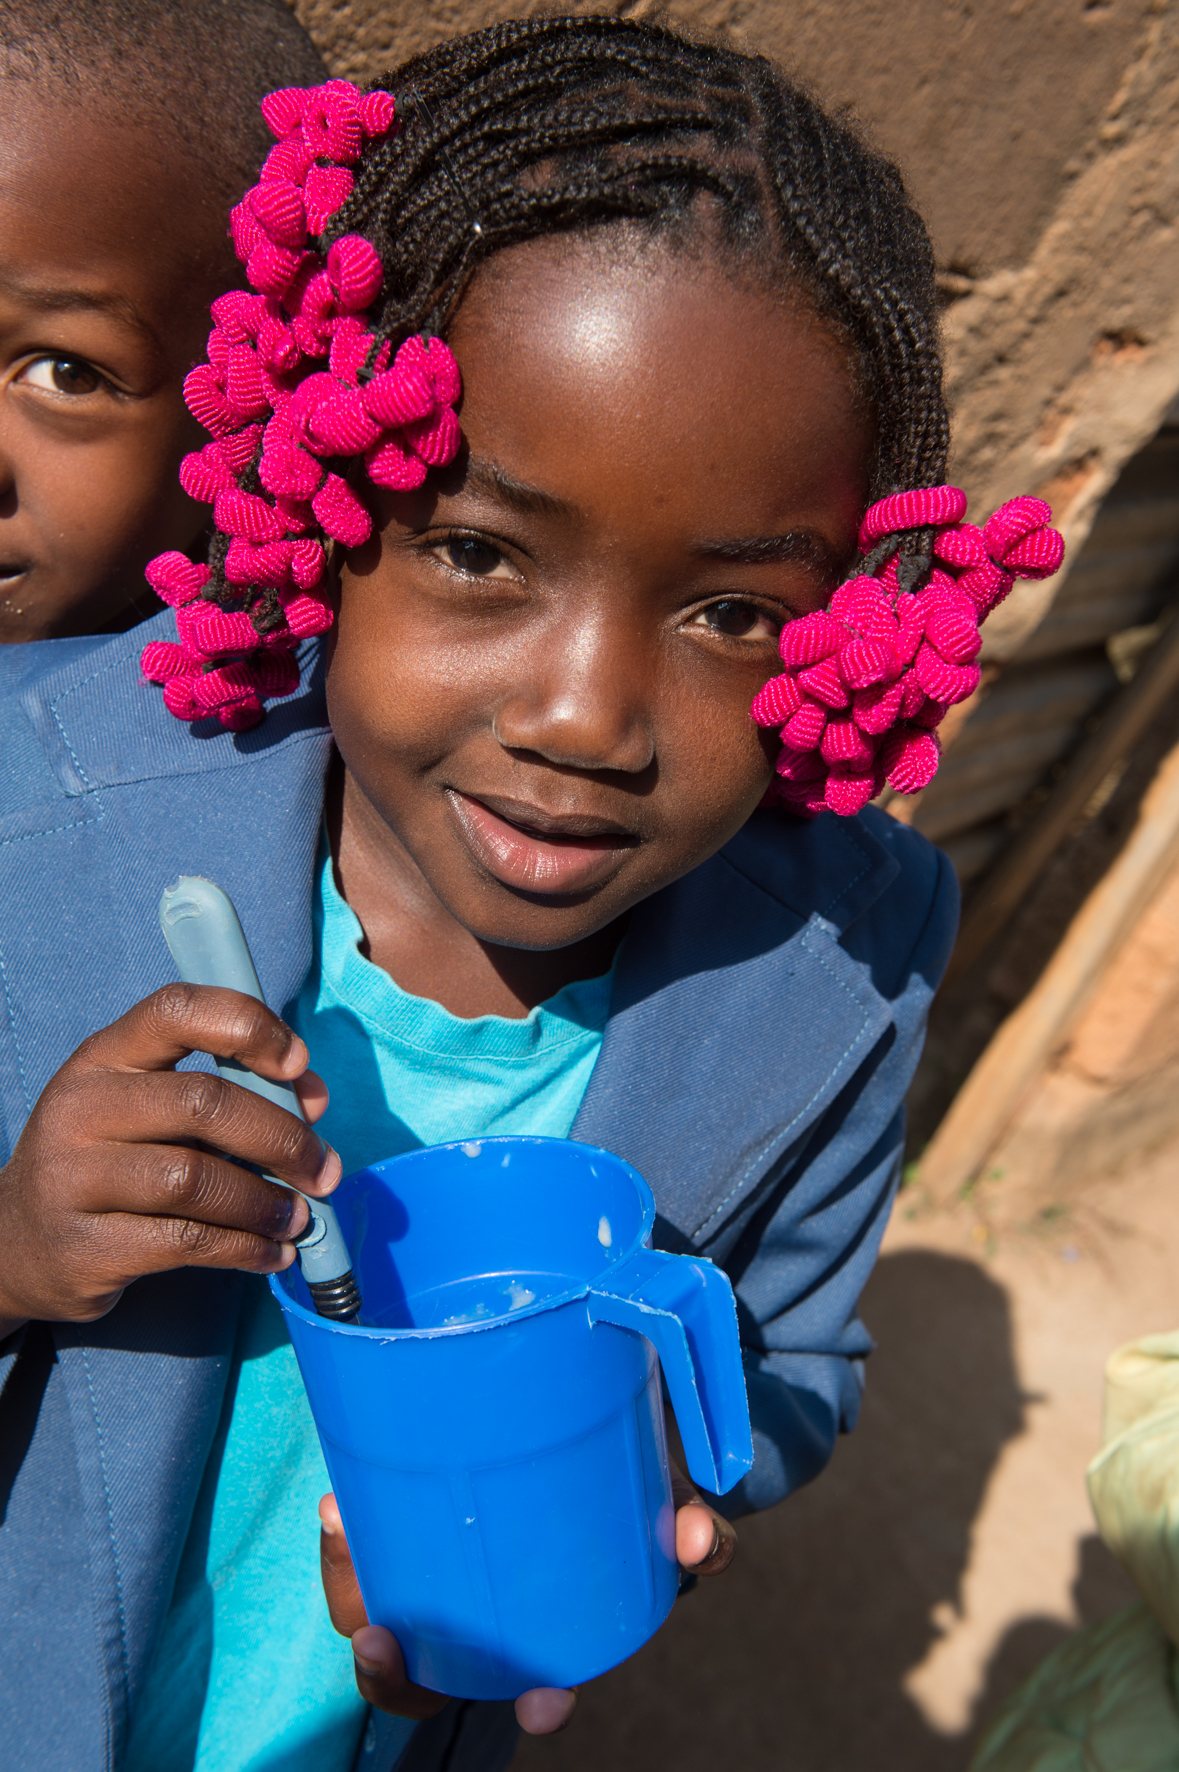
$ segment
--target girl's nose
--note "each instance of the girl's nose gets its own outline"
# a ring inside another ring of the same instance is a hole
[[[530,653],[517,679],[500,700],[493,722],[494,735],[505,749],[532,752],[555,765],[587,771],[617,771],[636,775],[649,767],[655,756],[653,706],[654,671],[652,662],[622,622],[579,623],[574,633],[554,638]]]

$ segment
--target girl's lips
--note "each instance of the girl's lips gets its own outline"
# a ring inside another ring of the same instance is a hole
[[[545,895],[578,894],[601,884],[615,872],[623,854],[637,846],[637,837],[620,829],[586,830],[593,821],[573,818],[563,822],[536,811],[533,816],[549,829],[528,828],[527,809],[522,807],[510,818],[494,811],[488,804],[452,788],[445,790],[466,845],[479,865],[503,884],[517,890]],[[562,822],[576,828],[570,831],[560,829]]]

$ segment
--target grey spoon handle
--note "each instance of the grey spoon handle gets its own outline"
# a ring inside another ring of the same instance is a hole
[[[261,987],[237,913],[225,891],[201,876],[182,876],[163,890],[159,910],[159,923],[181,979],[190,984],[231,989],[264,1002]],[[298,1243],[300,1266],[318,1313],[341,1320],[353,1319],[359,1310],[359,1297],[351,1268],[351,1260],[334,1210],[329,1203],[308,1199],[311,1221]],[[303,1119],[299,1098],[291,1085],[265,1079],[232,1060],[216,1059],[216,1070],[225,1078]],[[269,1174],[267,1179],[284,1188],[290,1185]]]

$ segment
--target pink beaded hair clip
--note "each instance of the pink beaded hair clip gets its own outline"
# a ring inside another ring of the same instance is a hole
[[[861,553],[910,530],[932,530],[933,567],[924,586],[915,592],[901,590],[896,553],[874,572],[856,574],[838,587],[825,610],[793,620],[783,629],[779,650],[786,671],[768,681],[751,706],[757,725],[782,731],[775,798],[795,812],[853,815],[888,785],[901,794],[914,794],[930,784],[941,753],[935,730],[951,707],[967,699],[980,684],[981,621],[1007,596],[1016,578],[1043,579],[1058,571],[1065,550],[1062,536],[1049,526],[1051,506],[1026,495],[1002,505],[982,528],[964,521],[967,499],[957,487],[943,486],[894,494],[869,507],[858,534]]]
[[[361,456],[370,482],[405,491],[421,485],[429,468],[451,462],[462,441],[455,409],[462,387],[453,354],[440,339],[407,338],[396,351],[368,330],[364,317],[380,291],[384,271],[375,248],[359,234],[344,234],[321,253],[315,241],[353,191],[353,167],[366,143],[394,128],[394,97],[334,79],[315,89],[280,89],[263,100],[263,114],[277,139],[254,186],[230,214],[230,235],[252,291],[233,290],[213,302],[207,361],[192,370],[184,383],[185,402],[213,440],[181,463],[180,482],[192,498],[212,504],[214,528],[224,540],[224,574],[235,607],[212,595],[212,571],[175,551],[159,556],[146,568],[149,585],[176,610],[178,642],[153,642],[142,654],[144,676],[161,685],[167,709],[184,721],[213,717],[230,730],[248,729],[263,717],[263,699],[292,694],[299,684],[294,644],[331,626],[333,616],[326,592],[326,558],[321,536],[355,548],[372,534],[372,516],[346,479],[327,464]],[[245,490],[239,482],[250,471],[258,490]]]
[[[333,79],[319,88],[276,90],[261,107],[276,140],[256,184],[230,215],[230,232],[249,285],[214,301],[207,359],[185,379],[184,400],[213,440],[182,462],[180,481],[191,497],[211,504],[228,597],[209,567],[168,552],[149,563],[147,581],[176,611],[178,640],[146,646],[141,666],[175,716],[243,731],[263,718],[265,699],[290,695],[299,685],[295,643],[331,627],[323,537],[356,548],[373,532],[370,512],[340,469],[360,457],[370,483],[410,491],[459,452],[460,375],[453,355],[441,340],[409,337],[394,351],[365,322],[383,282],[380,255],[362,235],[345,233],[322,252],[317,240],[353,192],[353,171],[366,143],[394,129],[393,96]],[[784,671],[761,689],[750,711],[759,726],[782,729],[775,798],[797,814],[854,814],[886,786],[913,794],[931,781],[940,758],[934,728],[979,685],[980,623],[1019,577],[1046,578],[1059,568],[1064,548],[1044,501],[1020,497],[1003,506],[981,529],[964,521],[966,496],[951,486],[893,494],[870,507],[859,532],[862,553],[910,530],[932,531],[933,568],[920,591],[902,590],[895,557],[842,583],[825,610],[788,623],[779,642]]]

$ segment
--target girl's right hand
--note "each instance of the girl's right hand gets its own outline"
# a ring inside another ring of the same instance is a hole
[[[294,1083],[308,1070],[304,1042],[263,1004],[233,991],[176,984],[157,991],[83,1044],[47,1084],[0,1179],[0,1336],[29,1319],[92,1321],[108,1313],[132,1279],[189,1265],[272,1273],[289,1266],[310,1214],[304,1200],[241,1165],[257,1165],[319,1199],[332,1191],[341,1176],[340,1159],[307,1124],[276,1105],[212,1074],[175,1071],[178,1061],[195,1050],[234,1060],[265,1078]]]

